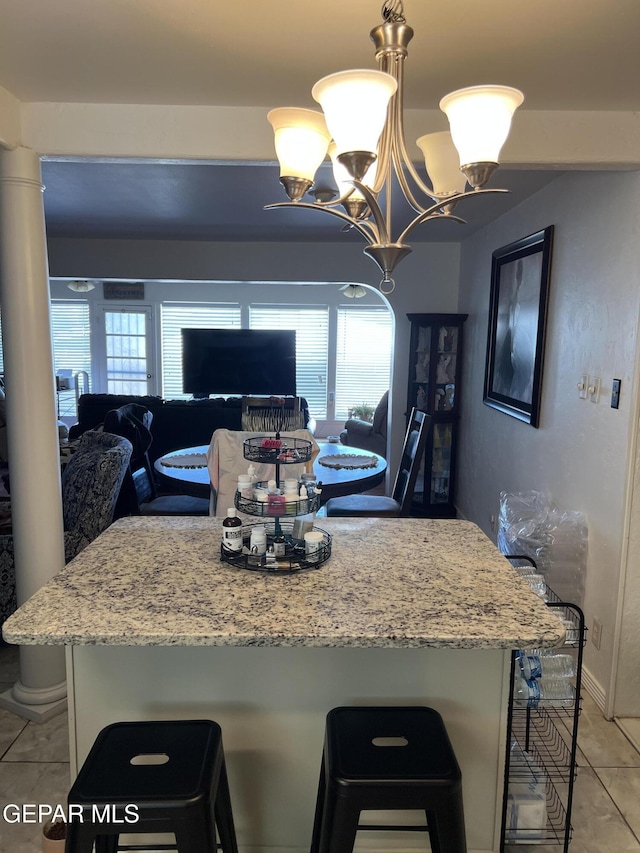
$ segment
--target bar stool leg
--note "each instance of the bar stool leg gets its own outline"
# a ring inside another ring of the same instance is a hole
[[[95,845],[95,849],[96,853],[117,853],[118,849],[119,834],[114,834],[112,835],[100,835],[96,836]]]
[[[324,807],[325,803],[326,783],[326,777],[323,757],[320,770],[318,787],[311,844],[310,853],[319,853],[320,838]]]
[[[354,847],[359,820],[360,810],[354,807],[344,798],[336,795],[333,791],[329,789],[321,827],[319,853],[350,853]]]
[[[431,850],[431,853],[442,853],[442,849],[440,843],[439,829],[436,817],[436,813],[432,811],[425,811],[427,827]]]
[[[452,797],[447,800],[446,809],[440,809],[441,816],[446,813],[446,819],[438,821],[435,813],[431,812],[427,814],[428,826],[435,826],[437,839],[435,845],[432,839],[432,853],[466,853],[466,838],[463,809],[458,797]]]
[[[202,815],[194,815],[188,822],[182,821],[175,828],[176,846],[179,853],[202,853],[203,850],[216,850],[216,844],[215,829],[213,825],[213,821],[206,816]]]
[[[67,825],[66,832],[65,850],[75,853],[92,853],[95,834],[93,829],[90,825],[73,822]]]
[[[221,766],[218,783],[217,794],[214,806],[215,818],[221,845],[223,853],[238,853],[237,843],[233,818],[228,780],[225,762],[223,758]]]

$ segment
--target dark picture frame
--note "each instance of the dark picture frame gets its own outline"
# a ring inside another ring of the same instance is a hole
[[[484,394],[484,404],[536,427],[539,425],[542,375],[550,274],[550,266],[554,226],[549,227],[494,251],[492,258],[491,289]]]

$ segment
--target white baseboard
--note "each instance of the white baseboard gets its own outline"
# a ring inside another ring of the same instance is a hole
[[[606,695],[603,687],[593,676],[587,668],[583,666],[582,673],[582,686],[594,701],[604,715],[605,713],[606,699]]]

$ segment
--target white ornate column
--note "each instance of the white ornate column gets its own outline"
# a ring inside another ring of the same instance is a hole
[[[13,150],[0,152],[0,294],[7,403],[7,426],[10,467],[12,514],[18,604],[22,603],[56,574],[64,564],[64,551],[58,434],[50,323],[50,304],[47,254],[40,163],[37,153],[30,149],[19,147]],[[20,680],[0,697],[0,705],[31,720],[43,721],[65,707],[66,688],[63,649],[43,646],[20,648]]]

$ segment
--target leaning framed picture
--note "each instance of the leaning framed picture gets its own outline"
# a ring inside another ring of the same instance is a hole
[[[489,406],[536,427],[539,423],[542,376],[553,232],[553,225],[543,230],[494,251],[492,258],[491,289],[484,394],[484,403]]]

